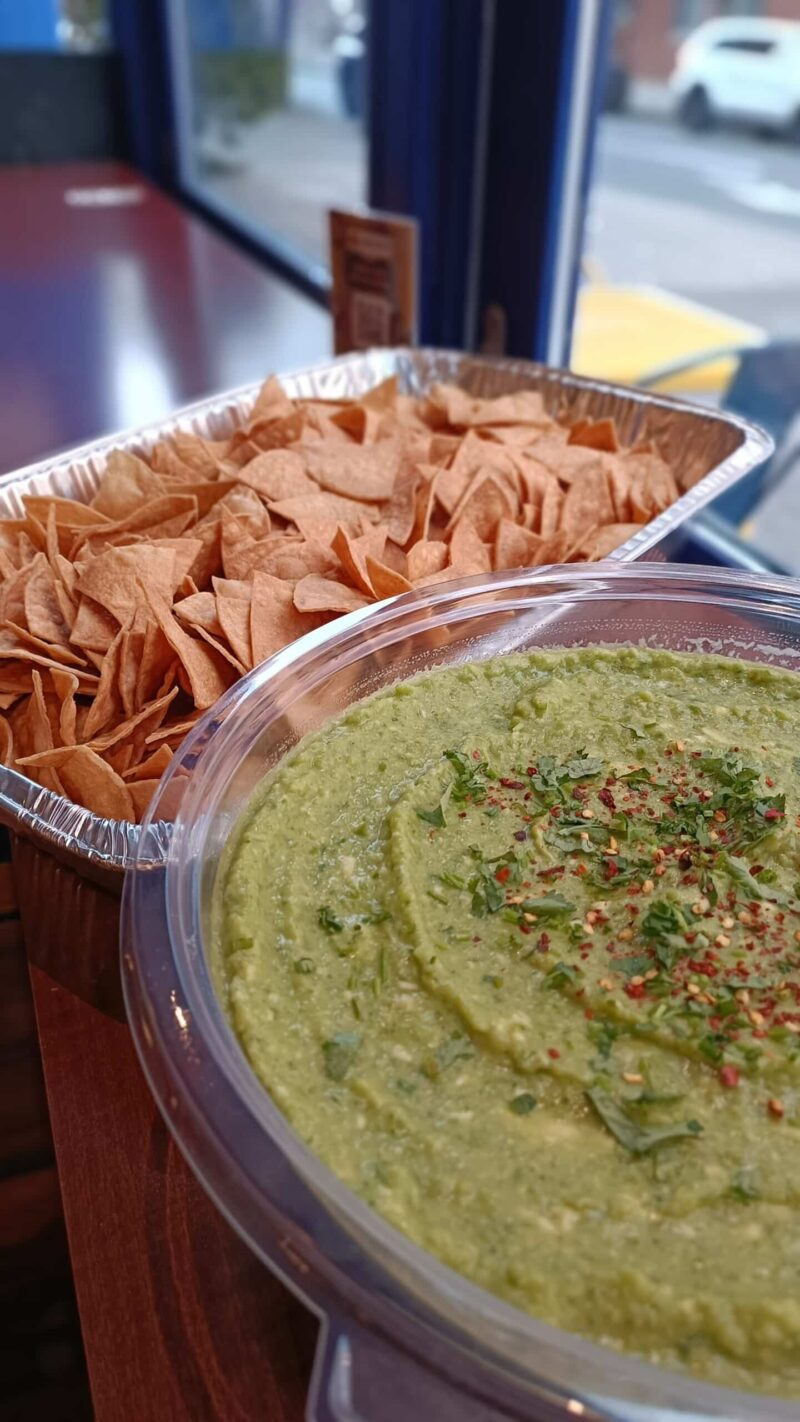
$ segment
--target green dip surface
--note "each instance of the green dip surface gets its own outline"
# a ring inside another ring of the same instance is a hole
[[[777,669],[715,657],[636,649],[591,648],[512,655],[426,674],[366,699],[302,743],[261,786],[236,832],[219,875],[215,912],[215,970],[232,1024],[257,1075],[312,1151],[385,1218],[457,1271],[527,1312],[564,1329],[720,1384],[800,1398],[800,713],[800,677]]]

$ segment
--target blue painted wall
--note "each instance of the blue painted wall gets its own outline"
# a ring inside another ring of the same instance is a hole
[[[56,29],[58,17],[58,0],[0,0],[0,50],[33,50],[54,51],[58,49]]]

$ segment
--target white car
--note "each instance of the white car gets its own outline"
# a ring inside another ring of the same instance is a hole
[[[783,132],[800,141],[800,22],[742,17],[726,17],[705,22],[687,38],[678,51],[670,85],[681,121],[694,130],[708,127],[716,120],[733,120]]]

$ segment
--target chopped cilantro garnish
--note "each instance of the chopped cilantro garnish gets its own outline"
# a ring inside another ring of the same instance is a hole
[[[361,1034],[356,1032],[340,1032],[324,1042],[322,1046],[326,1076],[337,1082],[343,1080],[353,1063],[361,1042]]]
[[[575,984],[577,977],[576,968],[559,961],[545,976],[544,986],[549,989],[556,989],[569,984]]]
[[[679,957],[689,954],[691,950],[684,937],[688,926],[684,917],[677,905],[666,899],[652,901],[640,924],[642,936],[653,945],[659,962],[668,970],[672,968]]]
[[[536,1108],[537,1103],[536,1098],[530,1093],[526,1092],[517,1095],[510,1100],[508,1104],[511,1111],[517,1115],[526,1115]]]
[[[643,956],[633,956],[631,957],[619,958],[614,961],[613,966],[627,977],[640,976],[647,972],[653,966],[651,958]]]
[[[431,1058],[427,1059],[422,1068],[425,1075],[431,1078],[437,1077],[441,1072],[458,1060],[472,1057],[474,1053],[471,1041],[466,1035],[457,1032],[438,1047]]]
[[[736,1171],[732,1178],[729,1191],[732,1196],[744,1204],[760,1198],[761,1194],[758,1182],[758,1177],[756,1168],[752,1166],[745,1166]]]
[[[293,966],[294,972],[301,975],[309,975],[314,973],[315,969],[315,965],[312,959],[307,957],[302,957],[294,961]]]
[[[600,1087],[595,1087],[586,1091],[585,1095],[605,1126],[622,1146],[634,1155],[643,1155],[679,1139],[696,1139],[702,1132],[702,1125],[696,1120],[664,1126],[647,1127],[634,1120],[622,1106],[607,1092]]]
[[[323,905],[319,908],[318,915],[318,920],[321,927],[328,933],[339,933],[345,928],[344,922],[333,913],[329,907]]]
[[[760,878],[756,878],[743,860],[722,850],[718,857],[719,866],[726,871],[732,880],[745,890],[750,899],[765,899],[773,902],[784,903],[788,901],[788,895],[766,883]]]
[[[419,809],[416,810],[417,817],[424,822],[435,828],[444,828],[446,823],[444,811],[446,804],[446,800],[444,796],[439,804],[433,810]]]
[[[558,764],[552,755],[543,755],[537,758],[537,764],[534,773],[530,775],[530,784],[545,804],[550,805],[567,800],[566,783],[579,781],[593,778],[603,772],[603,762],[598,758],[587,755],[584,750],[579,750],[573,758],[563,764]]]
[[[486,761],[476,762],[464,753],[456,750],[447,750],[442,753],[454,771],[454,779],[451,787],[452,797],[457,803],[469,799],[477,803],[485,800],[487,792],[486,781],[489,776],[489,768]]]

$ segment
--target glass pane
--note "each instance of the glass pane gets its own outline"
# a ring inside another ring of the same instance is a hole
[[[655,384],[709,403],[722,403],[765,425],[782,447],[793,425],[800,430],[800,88],[800,0],[762,8],[781,12],[781,21],[754,13],[758,7],[712,0],[684,0],[676,5],[619,4],[610,57],[606,109],[599,120],[572,355],[576,370],[630,384]],[[798,493],[789,503],[787,483],[768,505],[767,495],[779,465],[772,464],[714,507],[786,566],[786,545],[793,543],[792,571],[800,573],[800,433],[790,463]],[[678,27],[694,15],[702,22],[685,34]]]
[[[182,0],[176,32],[177,56],[185,78],[180,128],[186,177],[210,199],[284,244],[296,260],[327,265],[327,209],[331,206],[353,206],[365,201],[367,164],[365,114],[367,28],[365,0]]]

